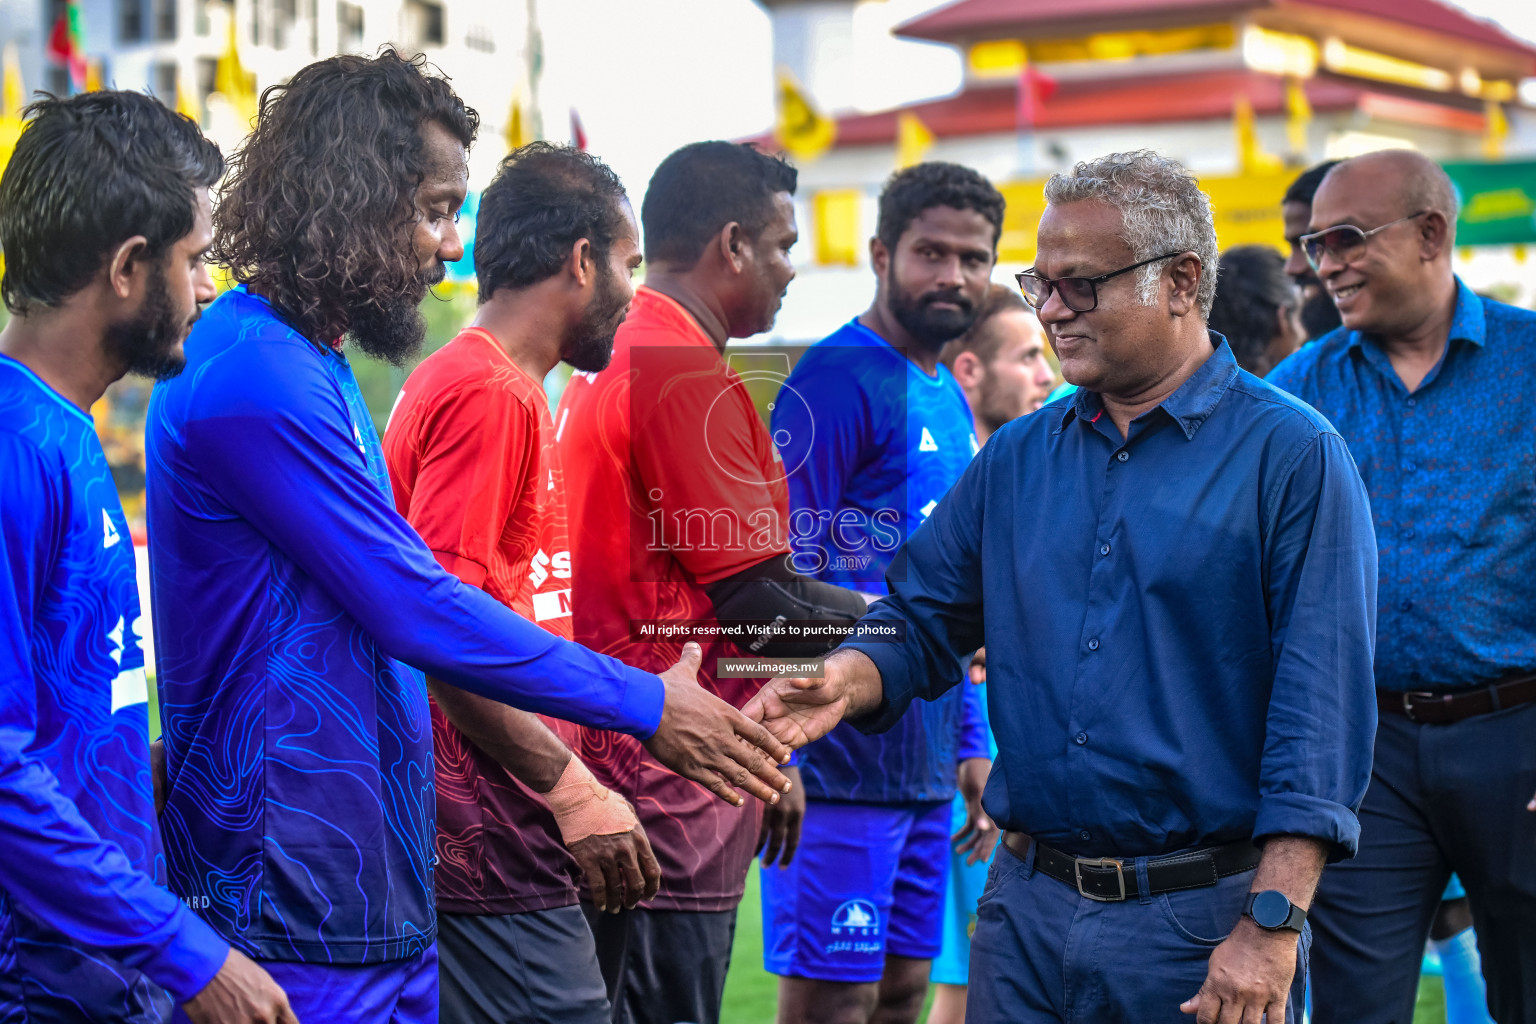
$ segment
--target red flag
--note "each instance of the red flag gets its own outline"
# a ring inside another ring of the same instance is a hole
[[[77,0],[68,0],[52,28],[46,48],[47,56],[69,67],[71,81],[76,91],[84,87],[87,69],[80,28],[80,14]]]
[[[570,108],[572,145],[579,150],[585,151],[588,147],[587,138],[581,121],[575,108]]]
[[[1019,77],[1017,120],[1021,128],[1032,128],[1037,122],[1041,107],[1055,94],[1058,84],[1056,79],[1038,70],[1031,64],[1026,64]]]

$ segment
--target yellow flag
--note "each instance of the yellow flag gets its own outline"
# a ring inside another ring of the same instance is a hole
[[[817,264],[830,265],[857,266],[860,262],[863,239],[859,228],[864,194],[858,189],[840,189],[816,193],[813,197],[814,243]]]
[[[1289,147],[1293,155],[1305,162],[1307,150],[1307,130],[1313,113],[1306,95],[1303,83],[1299,77],[1292,75],[1285,78],[1285,101],[1287,113],[1287,128]]]
[[[504,132],[504,136],[509,152],[521,148],[531,142],[523,113],[521,97],[520,93],[514,93],[508,118]]]
[[[17,49],[15,43],[7,43],[4,48],[4,59],[3,84],[0,88],[3,93],[3,101],[0,101],[0,116],[7,120],[20,121],[25,103],[25,93]]]
[[[225,50],[218,59],[215,71],[215,90],[223,96],[239,117],[243,125],[249,127],[258,114],[259,101],[256,89],[255,74],[245,70],[240,59],[235,20],[232,16],[229,20],[227,41]]]
[[[775,136],[779,144],[801,161],[815,160],[832,145],[836,136],[836,122],[816,110],[787,70],[781,69],[779,73],[777,115]]]
[[[1234,101],[1234,128],[1237,138],[1241,170],[1244,175],[1271,174],[1283,169],[1283,163],[1277,158],[1263,151],[1258,140],[1254,120],[1254,114],[1251,102],[1245,94],[1238,94]]]
[[[898,129],[896,167],[899,170],[921,163],[934,141],[934,135],[916,115],[909,112],[901,112],[898,117]]]
[[[103,87],[101,62],[99,58],[88,58],[86,64],[86,70],[82,92],[100,91]]]
[[[1489,161],[1502,159],[1504,152],[1504,141],[1509,131],[1508,121],[1501,104],[1493,99],[1485,103],[1485,117],[1486,127],[1483,142],[1483,154]]]

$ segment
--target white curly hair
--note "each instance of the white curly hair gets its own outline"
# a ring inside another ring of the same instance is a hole
[[[1219,256],[1210,200],[1187,169],[1177,162],[1148,149],[1112,154],[1079,163],[1069,172],[1057,173],[1047,181],[1044,192],[1047,203],[1057,205],[1089,200],[1101,201],[1122,212],[1123,237],[1137,261],[1174,251],[1196,253],[1204,266],[1196,296],[1202,318],[1209,318],[1216,289]],[[1154,263],[1135,271],[1138,301],[1147,306],[1155,301],[1163,264]]]

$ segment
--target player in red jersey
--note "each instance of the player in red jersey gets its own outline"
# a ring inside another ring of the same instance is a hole
[[[621,183],[605,165],[581,151],[537,143],[510,155],[480,199],[475,255],[481,302],[474,324],[422,363],[406,381],[383,442],[397,506],[449,570],[560,637],[571,638],[571,562],[561,473],[543,379],[560,359],[582,371],[602,370],[634,293],[628,279],[640,260],[636,225]],[[457,1022],[607,1022],[610,1009],[590,932],[578,906],[577,879],[584,876],[597,908],[617,910],[655,892],[660,871],[631,805],[596,782],[567,745],[577,742],[577,726],[520,712],[433,680],[433,720],[438,819],[436,888],[442,1017]]]
[[[648,275],[617,338],[609,369],[572,378],[556,415],[559,450],[567,471],[572,525],[576,639],[639,667],[667,664],[683,641],[654,638],[671,622],[852,621],[865,607],[858,594],[801,577],[789,567],[787,485],[783,466],[744,381],[722,355],[727,340],[768,330],[794,272],[788,254],[797,237],[791,199],[797,179],[793,167],[748,147],[712,141],[690,145],[669,156],[654,173],[642,209]],[[634,801],[662,868],[662,888],[651,901],[613,917],[590,916],[617,1023],[717,1022],[738,904],[754,849],[765,840],[768,859],[791,857],[798,828],[798,787],[769,814],[764,830],[755,807],[730,808],[664,768],[626,736],[583,729],[588,759],[601,780]],[[699,682],[738,707],[755,694],[763,679],[721,678],[718,659],[743,655],[808,655],[826,651],[828,643],[798,643],[756,632],[743,648],[729,640],[706,640]]]

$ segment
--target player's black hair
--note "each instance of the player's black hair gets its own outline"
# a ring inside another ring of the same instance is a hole
[[[627,198],[624,187],[612,170],[595,156],[572,147],[536,141],[505,156],[491,184],[481,193],[473,256],[482,304],[500,287],[526,287],[558,273],[579,239],[589,239],[595,260],[605,261],[613,242],[625,229],[625,216],[620,204]]]
[[[890,250],[894,251],[901,236],[923,211],[940,206],[979,212],[994,228],[993,247],[1001,236],[1005,199],[986,178],[971,168],[944,162],[925,162],[896,172],[886,183],[880,196],[877,237]]]
[[[1290,185],[1284,195],[1282,203],[1298,202],[1310,205],[1323,180],[1331,169],[1342,161],[1338,160],[1328,160],[1309,168],[1297,177]]]
[[[225,166],[218,147],[202,135],[195,124],[145,94],[103,89],[64,99],[48,95],[26,108],[27,123],[0,180],[0,247],[6,259],[0,294],[10,312],[23,316],[37,307],[53,307],[85,287],[119,245],[137,234],[147,239],[146,255],[153,260],[194,228],[197,191],[214,185]]]
[[[328,341],[346,335],[360,311],[378,310],[421,288],[422,271],[409,243],[416,190],[428,172],[420,129],[430,121],[440,125],[467,150],[477,136],[479,117],[421,55],[406,58],[387,46],[377,56],[339,55],[307,65],[286,82],[264,90],[256,127],[234,155],[214,215],[214,258],[228,268],[236,281],[250,284],[306,337]]]
[[[727,223],[738,222],[750,237],[756,237],[768,224],[773,214],[772,196],[782,191],[794,195],[799,172],[780,157],[770,156],[749,145],[714,140],[685,145],[665,158],[654,172],[644,198],[641,213],[645,260],[691,267],[698,261],[710,239],[716,236]]]
[[[1277,315],[1280,309],[1295,306],[1299,301],[1293,284],[1284,271],[1284,258],[1270,246],[1246,245],[1232,247],[1221,254],[1214,302],[1206,325],[1225,336],[1239,365],[1254,372],[1278,329]]]

